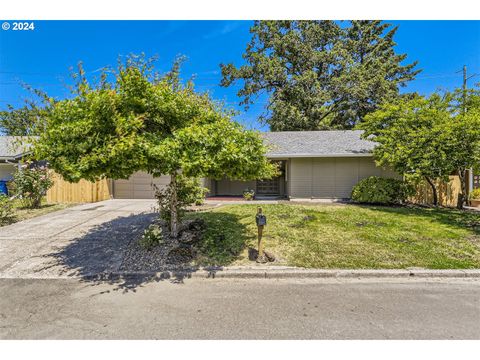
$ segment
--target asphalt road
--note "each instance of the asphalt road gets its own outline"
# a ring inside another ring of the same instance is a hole
[[[332,279],[314,280],[237,280],[187,279],[179,284],[169,280],[150,282],[142,280],[108,283],[99,283],[69,279],[0,279],[0,338],[5,339],[480,339],[480,279],[435,279],[429,280],[401,279],[339,280]]]

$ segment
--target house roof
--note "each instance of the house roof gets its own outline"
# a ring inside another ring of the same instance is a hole
[[[362,139],[360,135],[364,132],[360,130],[329,130],[327,131],[301,131],[269,132],[261,133],[267,144],[271,148],[267,155],[270,158],[314,157],[342,157],[371,156],[376,143],[371,141]],[[29,152],[31,145],[28,141],[28,137],[8,136],[0,136],[0,160],[7,160],[14,161],[18,160]]]
[[[14,161],[18,160],[28,153],[31,145],[28,141],[29,137],[11,136],[0,136],[0,160],[9,160]]]
[[[266,155],[271,158],[312,157],[343,157],[366,156],[371,156],[376,143],[361,138],[363,131],[359,130],[331,130],[327,131],[300,131],[270,132],[262,133],[262,135],[271,149]]]

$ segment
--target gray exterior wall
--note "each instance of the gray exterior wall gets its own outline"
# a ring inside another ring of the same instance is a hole
[[[392,171],[383,169],[376,166],[372,157],[368,156],[359,157],[327,157],[293,158],[286,160],[285,173],[280,179],[280,196],[286,196],[290,198],[303,198],[307,199],[316,198],[349,198],[353,187],[362,179],[371,176],[377,176],[397,178],[403,178]],[[154,190],[150,184],[154,183],[160,186],[166,186],[169,182],[169,176],[163,176],[155,179],[149,174],[138,172],[127,180],[113,180],[113,193],[115,198],[154,198]],[[241,196],[245,188],[256,190],[256,181],[234,181],[226,179],[217,181],[210,179],[203,179],[203,185],[211,190],[206,196]],[[5,167],[5,173],[10,170]],[[0,176],[2,170],[0,166]]]
[[[371,176],[376,176],[397,178],[401,179],[402,177],[394,172],[389,170],[385,170],[376,166],[372,157],[340,157],[336,158],[291,158],[288,164],[289,168],[287,173],[288,179],[288,194],[290,198],[349,198],[353,187],[357,183],[362,179]]]
[[[12,164],[4,163],[0,163],[0,180],[11,180],[13,176],[13,174],[16,169],[16,165]]]
[[[226,196],[241,196],[244,190],[248,188],[248,189],[252,189],[256,191],[256,181],[240,181],[224,179],[223,180],[219,180],[215,182],[214,188],[209,195]]]

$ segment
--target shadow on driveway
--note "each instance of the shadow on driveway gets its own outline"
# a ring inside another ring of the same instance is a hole
[[[144,231],[158,215],[157,213],[141,213],[117,218],[93,227],[85,234],[71,240],[69,244],[55,252],[50,253],[43,256],[55,259],[55,267],[60,266],[63,274],[79,277],[82,281],[94,285],[107,283],[115,286],[114,290],[135,291],[137,287],[147,283],[168,280],[173,283],[181,284],[185,279],[190,278],[192,273],[197,271],[200,267],[166,266],[153,272],[135,272],[123,271],[122,265],[127,251],[141,236]],[[222,269],[222,267],[204,267],[203,270],[211,271],[211,276],[215,277],[215,272]]]

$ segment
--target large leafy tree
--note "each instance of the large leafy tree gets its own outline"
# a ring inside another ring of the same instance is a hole
[[[43,131],[44,121],[43,121],[49,108],[42,105],[43,101],[47,100],[48,96],[44,91],[32,88],[32,87],[26,84],[21,84],[23,88],[31,93],[32,98],[26,99],[23,106],[15,108],[15,107],[7,103],[7,109],[0,112],[0,131],[3,135],[16,136],[30,136],[37,135]],[[39,99],[40,101],[36,101],[33,99]]]
[[[374,151],[374,156],[379,166],[389,166],[399,173],[403,174],[412,180],[425,179],[432,188],[434,206],[438,204],[438,196],[435,182],[438,178],[447,181],[452,171],[448,150],[445,146],[442,135],[444,128],[444,124],[451,120],[451,116],[448,99],[435,94],[428,98],[417,96],[410,99],[405,98],[395,103],[382,105],[378,110],[366,116],[364,122],[357,127],[365,131],[363,136],[378,143]]]
[[[440,138],[446,148],[448,155],[448,159],[453,171],[459,176],[461,187],[461,191],[457,203],[457,207],[462,208],[466,200],[467,188],[467,171],[471,169],[477,172],[480,167],[480,92],[476,89],[472,89],[467,91],[458,89],[452,95],[452,101],[451,105],[453,114],[453,120],[443,124],[443,129]]]
[[[395,44],[393,37],[398,29],[380,21],[351,21],[346,28],[333,21],[315,21],[256,21],[251,30],[252,38],[244,53],[245,65],[237,67],[233,64],[222,64],[222,86],[230,86],[241,79],[243,86],[237,93],[242,99],[241,104],[248,106],[256,100],[260,94],[265,93],[269,95],[267,110],[261,118],[273,131],[290,130],[313,130],[335,128],[351,128],[367,114],[377,109],[380,103],[390,101],[399,97],[399,88],[415,77],[419,70],[415,70],[416,62],[405,64],[406,54],[397,54],[394,49]]]
[[[7,106],[7,110],[0,111],[0,130],[4,135],[15,136],[28,136],[37,135],[41,130],[40,126],[44,113],[45,109],[37,106],[34,102],[29,102],[22,107],[16,108],[10,105]]]
[[[425,179],[432,188],[434,205],[438,205],[438,199],[435,181],[439,180],[448,181],[449,175],[455,174],[459,176],[461,186],[457,206],[462,209],[466,199],[467,187],[467,170],[478,167],[480,160],[480,103],[477,89],[468,91],[466,95],[462,90],[457,90],[452,93],[434,94],[428,98],[417,96],[402,99],[396,103],[385,104],[378,110],[366,116],[364,122],[357,127],[365,130],[363,137],[375,140],[378,144],[374,151],[374,155],[379,165],[388,166],[412,179]]]
[[[162,77],[154,72],[152,63],[142,57],[131,57],[124,64],[120,63],[117,70],[105,72],[98,84],[93,85],[88,82],[81,69],[77,77],[78,83],[72,98],[51,103],[46,122],[46,128],[35,145],[36,157],[48,160],[51,167],[69,181],[84,179],[93,180],[104,177],[116,179],[127,178],[136,171],[143,170],[157,176],[165,174],[170,175],[172,195],[170,199],[171,236],[178,236],[177,195],[177,181],[179,172],[188,177],[208,177],[219,178],[225,176],[233,179],[246,180],[271,177],[277,168],[264,157],[266,150],[258,133],[246,130],[230,119],[231,114],[207,95],[196,93],[192,84],[182,85],[178,79],[179,62],[175,63],[172,71]]]

